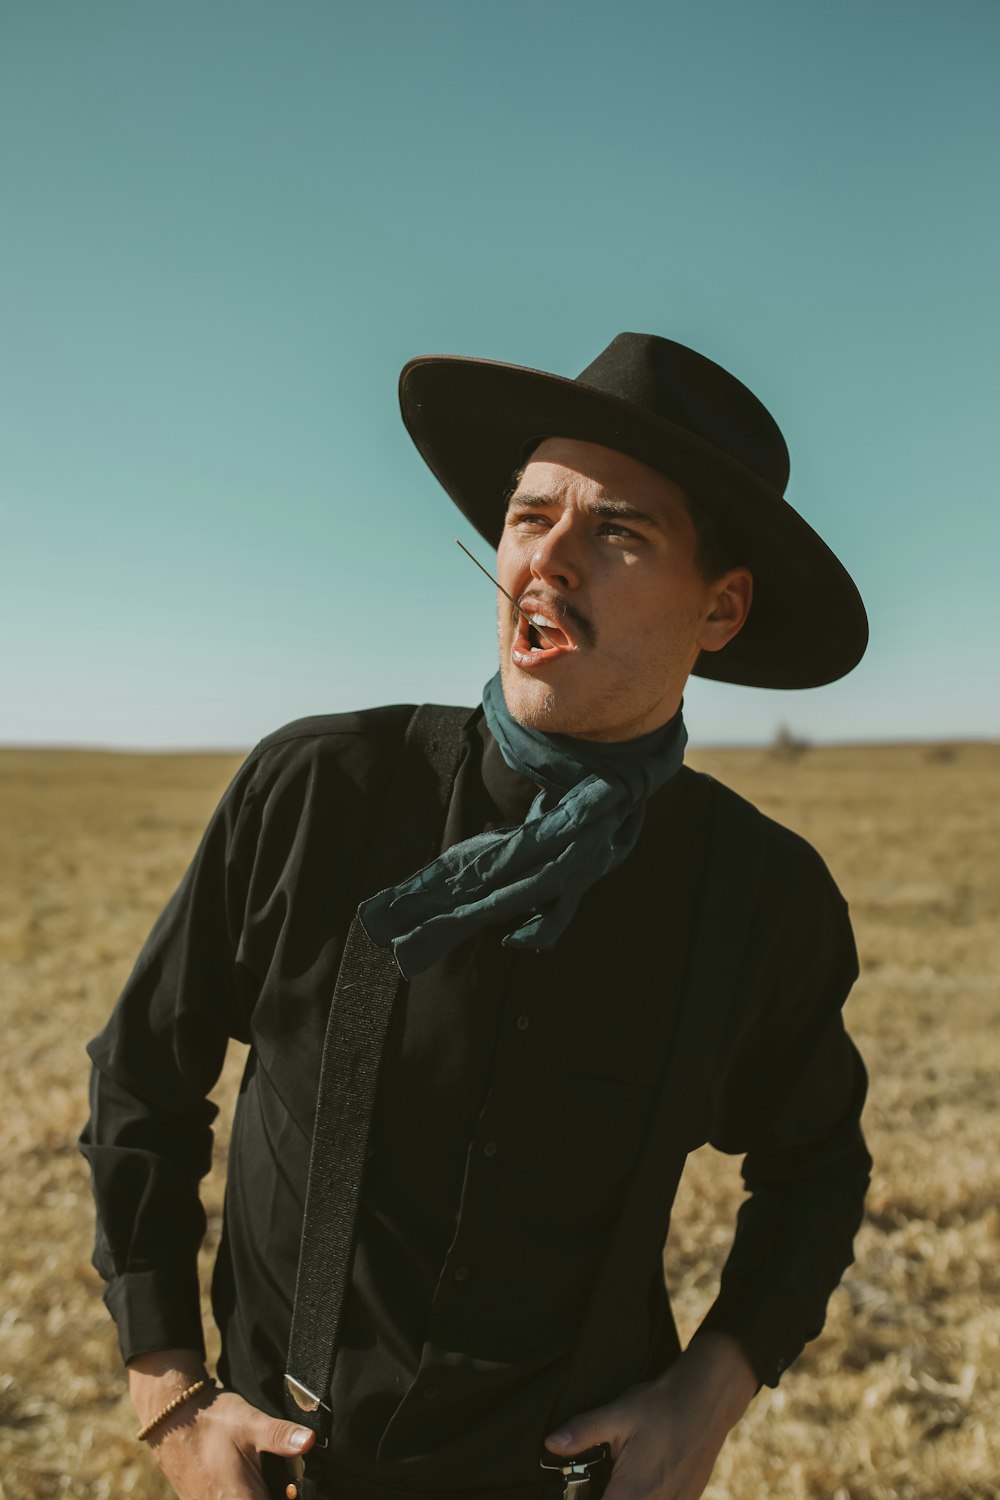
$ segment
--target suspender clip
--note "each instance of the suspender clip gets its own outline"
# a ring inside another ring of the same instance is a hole
[[[540,1461],[542,1469],[559,1472],[562,1478],[564,1500],[591,1500],[591,1481],[595,1476],[594,1471],[601,1467],[605,1470],[603,1476],[606,1480],[610,1458],[610,1446],[606,1443],[601,1443],[578,1454],[563,1458],[545,1450]]]
[[[286,1372],[284,1379],[286,1392],[301,1412],[312,1417],[313,1421],[306,1423],[317,1435],[316,1447],[327,1447],[332,1420],[332,1409],[303,1383]]]

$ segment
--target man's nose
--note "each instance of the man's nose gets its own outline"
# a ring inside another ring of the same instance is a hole
[[[580,583],[580,569],[571,528],[562,524],[556,524],[537,540],[530,559],[531,574],[537,580],[568,591],[576,590]]]

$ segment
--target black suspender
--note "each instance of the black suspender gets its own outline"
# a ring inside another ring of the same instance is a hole
[[[391,951],[374,946],[355,915],[350,927],[339,971],[325,1037],[310,1162],[286,1375],[286,1404],[292,1418],[316,1431],[320,1444],[327,1443],[333,1416],[327,1403],[353,1247],[357,1205],[382,1052],[392,1008],[401,979]],[[438,851],[442,822],[461,752],[461,725],[469,716],[469,710],[426,705],[415,709],[408,726],[401,755],[389,787],[363,881],[364,896],[389,886],[429,861]]]

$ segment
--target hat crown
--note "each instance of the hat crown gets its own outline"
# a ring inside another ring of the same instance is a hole
[[[645,409],[650,415],[676,423],[744,465],[782,494],[788,482],[790,463],[786,444],[774,419],[754,394],[729,372],[688,347],[657,335],[620,333],[577,378],[579,382]]]

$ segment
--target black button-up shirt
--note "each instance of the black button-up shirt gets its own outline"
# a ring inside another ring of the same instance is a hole
[[[685,770],[650,799],[644,831],[630,859],[588,891],[565,938],[549,954],[512,953],[492,930],[464,944],[402,989],[389,1028],[358,1214],[356,1247],[330,1401],[336,1418],[329,1459],[360,1476],[418,1489],[483,1487],[483,1455],[497,1487],[538,1481],[538,1452],[573,1351],[584,1309],[648,1126],[685,969],[706,850],[709,780]],[[212,1108],[205,1101],[231,1035],[252,1043],[229,1149],[225,1230],[212,1290],[223,1346],[220,1376],[258,1405],[279,1412],[323,1036],[346,931],[359,898],[360,872],[407,712],[389,709],[300,722],[272,735],[250,756],[219,805],[184,881],[154,928],[106,1030],[93,1043],[92,1117],[82,1140],[93,1170],[98,1210],[97,1263],[126,1357],[160,1347],[202,1347],[194,1260],[203,1225],[196,1186],[209,1161]],[[822,1324],[828,1296],[850,1258],[870,1163],[858,1127],[866,1076],[839,1013],[858,969],[845,905],[818,855],[802,840],[771,822],[737,1022],[712,1111],[712,1141],[724,1151],[744,1153],[749,1197],[708,1325],[739,1337],[761,1380],[771,1383]],[[507,768],[479,713],[470,717],[443,844],[523,819],[537,788]],[[652,1375],[677,1349],[661,1279],[634,1289],[644,1335],[633,1378]]]

